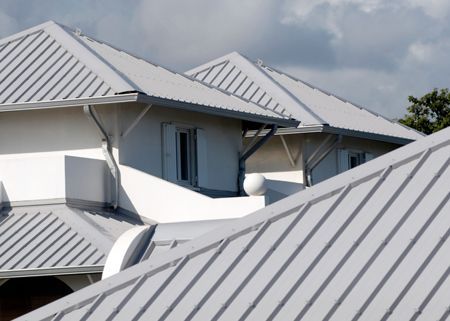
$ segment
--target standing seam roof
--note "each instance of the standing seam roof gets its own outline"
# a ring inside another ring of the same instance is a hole
[[[324,125],[347,130],[409,139],[415,140],[424,136],[422,134],[361,107],[275,69],[264,65],[260,62],[254,63],[238,53],[234,52],[185,72],[198,80],[245,98],[261,106],[279,111],[287,116],[293,117],[301,122],[299,127],[305,126]]]
[[[103,266],[107,255],[115,240],[121,233],[137,224],[112,218],[106,213],[87,212],[78,209],[55,205],[51,206],[30,207],[2,210],[0,216],[0,277],[7,277],[11,274],[25,274],[29,271],[42,269],[59,268]]]
[[[205,111],[202,107],[266,117],[268,122],[279,120],[286,121],[290,118],[282,113],[258,105],[229,93],[204,84],[196,80],[145,61],[107,44],[93,39],[69,28],[50,21],[4,39],[0,41],[0,106],[27,103],[61,101],[82,98],[103,97],[132,92],[142,93],[150,97],[160,98],[170,103],[177,102],[194,106],[200,111]]]
[[[448,294],[450,290],[448,255],[450,248],[450,191],[448,183],[450,179],[450,128],[401,148],[240,219],[131,268],[20,318],[18,320],[278,320],[442,320],[448,319]]]

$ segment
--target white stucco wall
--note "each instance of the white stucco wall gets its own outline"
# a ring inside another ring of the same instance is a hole
[[[295,167],[291,166],[279,136],[274,136],[264,146],[248,159],[246,165],[247,173],[261,173],[269,179],[276,180],[281,182],[304,183],[303,164],[314,152],[329,134],[317,133],[315,134],[293,134],[284,136],[293,156],[297,161]],[[343,148],[371,153],[375,157],[382,155],[394,149],[400,147],[398,145],[372,140],[344,136],[338,148]],[[317,183],[338,174],[337,153],[337,149],[334,149],[315,167],[312,173],[313,183]]]
[[[291,164],[282,143],[280,136],[274,136],[248,159],[246,163],[246,173],[262,173],[267,179],[274,180],[298,183],[303,183],[303,136],[297,135],[285,135],[284,138],[288,146],[295,163],[294,168]],[[250,139],[246,137],[244,144],[248,143]]]
[[[126,165],[158,177],[162,177],[162,122],[174,122],[203,129],[207,140],[207,168],[199,169],[207,172],[208,182],[205,188],[217,190],[237,191],[238,155],[241,145],[241,121],[237,120],[184,111],[153,106],[129,135],[120,139],[120,146],[119,159],[121,164]],[[121,131],[125,131],[142,109],[142,105],[130,105],[121,107],[120,118]]]
[[[122,175],[119,205],[120,207],[160,223],[167,223],[185,221],[195,221],[221,219],[238,218],[262,208],[266,205],[266,201],[265,196],[240,197],[212,198],[190,190],[127,166],[120,165]]]
[[[100,147],[100,139],[95,129],[88,121],[82,111],[81,107],[76,108],[71,108],[27,111],[25,112],[9,112],[0,114],[0,158],[9,158],[12,156],[24,156],[52,154],[61,154],[103,159]]]
[[[22,155],[14,157],[0,159],[0,203],[4,202],[15,204],[62,202],[66,200],[79,200],[104,203],[110,202],[110,195],[111,177],[104,161],[102,160],[53,154],[45,157],[35,155],[26,157]]]
[[[161,122],[177,122],[204,129],[207,141],[207,168],[201,169],[207,171],[208,181],[205,188],[216,190],[231,191],[237,191],[238,159],[238,154],[241,144],[241,121],[232,119],[154,106],[150,110],[130,134],[124,138],[120,137],[121,132],[125,131],[142,109],[142,104],[131,104],[96,106],[95,108],[112,141],[114,148],[114,153],[120,163],[137,169],[158,177],[162,177],[161,136]],[[0,114],[0,159],[21,156],[29,156],[44,157],[54,155],[67,155],[91,158],[104,159],[101,147],[101,139],[97,130],[84,114],[81,107],[41,110],[21,112],[9,112]]]

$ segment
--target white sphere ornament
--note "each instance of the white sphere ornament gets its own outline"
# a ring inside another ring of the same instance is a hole
[[[247,174],[243,184],[244,191],[249,195],[252,196],[258,196],[263,195],[266,193],[267,189],[266,182],[266,178],[261,174],[257,173]]]

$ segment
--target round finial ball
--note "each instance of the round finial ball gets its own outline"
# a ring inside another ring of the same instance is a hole
[[[264,195],[267,190],[266,183],[266,178],[261,174],[257,173],[247,174],[243,183],[243,187],[246,193],[251,196],[257,196]]]

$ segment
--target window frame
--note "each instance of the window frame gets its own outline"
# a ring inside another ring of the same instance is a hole
[[[162,134],[162,178],[178,185],[195,190],[208,186],[208,165],[207,140],[205,130],[199,127],[189,124],[177,122],[161,122]],[[187,144],[186,148],[187,154],[185,158],[188,163],[188,177],[181,177],[183,164],[182,161],[180,143],[180,133],[187,133]]]
[[[197,185],[197,154],[195,132],[195,128],[189,126],[177,125],[175,123],[175,135],[176,157],[176,179],[179,184],[184,185],[196,187]],[[186,154],[184,158],[182,154],[181,138],[181,134],[186,134]],[[187,175],[186,179],[183,178],[183,159],[185,159],[187,163],[186,165]]]
[[[339,149],[338,150],[338,173],[341,173],[359,166],[374,158],[372,154],[368,152],[360,150],[355,149],[351,149],[341,148]],[[352,166],[351,158],[353,157],[357,158],[357,160],[358,164],[356,166]]]

